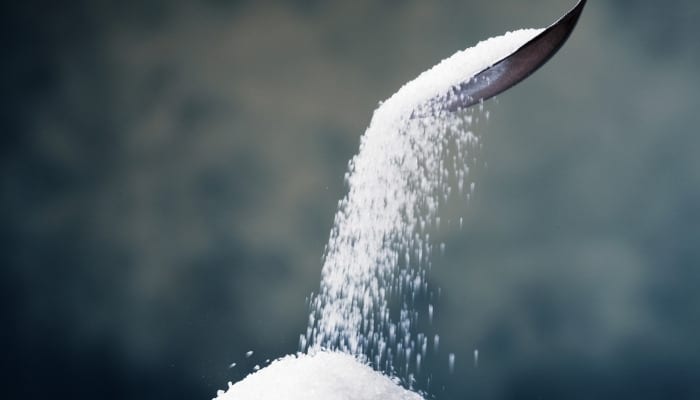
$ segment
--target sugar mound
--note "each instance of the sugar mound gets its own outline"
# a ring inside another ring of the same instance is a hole
[[[431,100],[439,102],[446,99],[450,94],[450,89],[462,83],[511,54],[543,31],[543,29],[521,29],[508,32],[502,35],[483,40],[471,47],[457,52],[422,73],[416,78],[406,83],[377,109],[373,115],[372,124],[390,124],[400,120],[426,106]]]
[[[216,400],[376,400],[422,400],[421,396],[402,388],[397,382],[382,374],[373,370],[350,355],[336,352],[319,352],[313,355],[300,354],[296,356],[290,355],[275,361],[267,367],[256,372],[233,385],[230,382],[228,391],[218,391]]]

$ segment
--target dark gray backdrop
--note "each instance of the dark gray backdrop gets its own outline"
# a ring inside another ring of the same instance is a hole
[[[341,177],[377,102],[442,58],[477,41],[515,28],[545,26],[573,5],[568,0],[288,2],[76,1],[68,3],[34,0],[1,6],[2,147],[0,183],[2,381],[8,398],[209,399],[230,380],[240,380],[255,364],[296,351],[298,335],[306,326],[306,296],[318,288],[322,253],[338,200],[346,193]],[[458,201],[444,210],[445,218],[465,217],[464,229],[446,228],[440,231],[448,252],[435,260],[430,283],[442,289],[434,326],[442,333],[441,358],[426,366],[435,375],[432,393],[441,399],[700,399],[700,246],[700,202],[699,69],[700,5],[696,2],[590,1],[575,33],[562,52],[532,78],[488,105],[492,118],[479,126],[487,168],[476,171],[477,193],[470,205]],[[447,372],[447,352],[456,352],[456,373]],[[480,349],[479,368],[472,367],[472,349]]]

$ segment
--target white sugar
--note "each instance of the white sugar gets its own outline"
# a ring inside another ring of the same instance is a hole
[[[418,363],[417,355],[425,356],[425,343],[421,343],[415,330],[418,314],[413,305],[417,292],[426,289],[425,270],[430,264],[429,257],[434,251],[428,232],[439,225],[438,208],[453,193],[465,193],[450,190],[453,186],[474,188],[473,183],[468,181],[469,163],[475,156],[470,154],[479,143],[471,130],[472,117],[468,114],[440,112],[438,116],[432,107],[436,102],[446,100],[451,88],[507,56],[542,31],[533,29],[512,32],[482,42],[443,61],[404,86],[377,109],[362,139],[359,153],[350,162],[346,176],[349,192],[340,203],[325,253],[320,293],[312,298],[309,325],[304,339],[300,341],[303,351],[337,350],[368,359],[375,368],[392,373],[401,372],[406,379]],[[434,347],[437,352],[439,338],[435,335]],[[432,304],[428,312],[432,318]]]
[[[229,386],[227,392],[219,391],[216,400],[395,400],[422,400],[421,395],[403,389],[397,382],[365,365],[352,356],[342,353],[320,352],[313,355],[288,356],[272,362],[269,366],[254,373],[237,383]]]
[[[475,188],[468,179],[469,165],[474,159],[472,152],[479,143],[471,129],[472,117],[467,113],[434,112],[433,105],[447,99],[450,89],[507,56],[538,34],[541,30],[521,30],[484,41],[445,60],[405,85],[376,110],[361,142],[360,151],[350,162],[346,180],[350,192],[340,202],[324,257],[320,293],[311,298],[308,330],[299,340],[302,353],[277,360],[241,381],[218,393],[217,400],[278,399],[322,400],[422,399],[419,395],[401,388],[396,378],[389,378],[371,368],[382,370],[393,376],[402,375],[410,388],[427,355],[438,353],[439,336],[434,334],[432,350],[428,351],[428,334],[414,331],[419,316],[414,303],[418,293],[429,293],[426,272],[433,249],[429,232],[440,224],[437,214],[439,206],[453,194],[468,196]],[[454,370],[455,356],[451,353],[448,358],[450,370]],[[432,321],[433,307],[430,303],[427,311]]]

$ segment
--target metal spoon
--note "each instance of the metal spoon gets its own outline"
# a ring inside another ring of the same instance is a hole
[[[516,51],[475,75],[467,81],[455,86],[447,98],[434,105],[434,111],[456,111],[464,109],[498,94],[515,85],[530,75],[550,59],[562,46],[573,30],[586,3],[586,0],[580,0],[576,6],[562,17]]]

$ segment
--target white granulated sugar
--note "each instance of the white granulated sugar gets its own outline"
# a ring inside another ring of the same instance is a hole
[[[236,384],[230,385],[227,391],[219,391],[217,400],[383,400],[422,400],[421,396],[403,388],[395,381],[360,362],[352,356],[342,353],[321,352],[311,355],[287,356],[252,374]]]
[[[454,191],[466,198],[474,188],[467,180],[472,150],[479,145],[477,138],[471,131],[472,116],[467,113],[434,113],[427,107],[446,98],[451,88],[507,56],[542,31],[532,29],[517,31],[484,41],[441,62],[404,86],[377,109],[362,139],[359,153],[351,160],[346,178],[349,192],[340,202],[324,257],[320,292],[312,298],[308,330],[300,341],[302,351],[326,349],[337,350],[365,358],[376,368],[411,381],[419,359],[425,359],[427,348],[419,339],[424,333],[414,332],[418,314],[414,307],[416,293],[427,290],[426,270],[433,250],[428,231],[440,223],[436,210]]]
[[[217,400],[297,400],[363,400],[422,399],[418,394],[403,389],[396,380],[372,369],[382,370],[411,387],[427,355],[439,352],[439,336],[435,333],[432,346],[428,346],[429,333],[416,331],[418,316],[415,305],[416,296],[428,292],[427,273],[433,248],[429,232],[439,226],[438,207],[452,195],[468,197],[475,187],[468,179],[469,167],[475,161],[472,151],[480,145],[471,130],[473,116],[468,111],[459,113],[437,112],[432,106],[448,98],[450,89],[507,56],[542,31],[533,29],[516,31],[484,41],[443,61],[404,86],[376,110],[361,142],[360,151],[350,162],[346,180],[350,192],[340,202],[324,257],[320,292],[311,298],[311,310],[307,332],[300,337],[301,354],[283,358],[252,374],[218,394]],[[432,321],[433,303],[427,307],[427,320]],[[448,356],[450,369],[454,368],[455,356]]]

